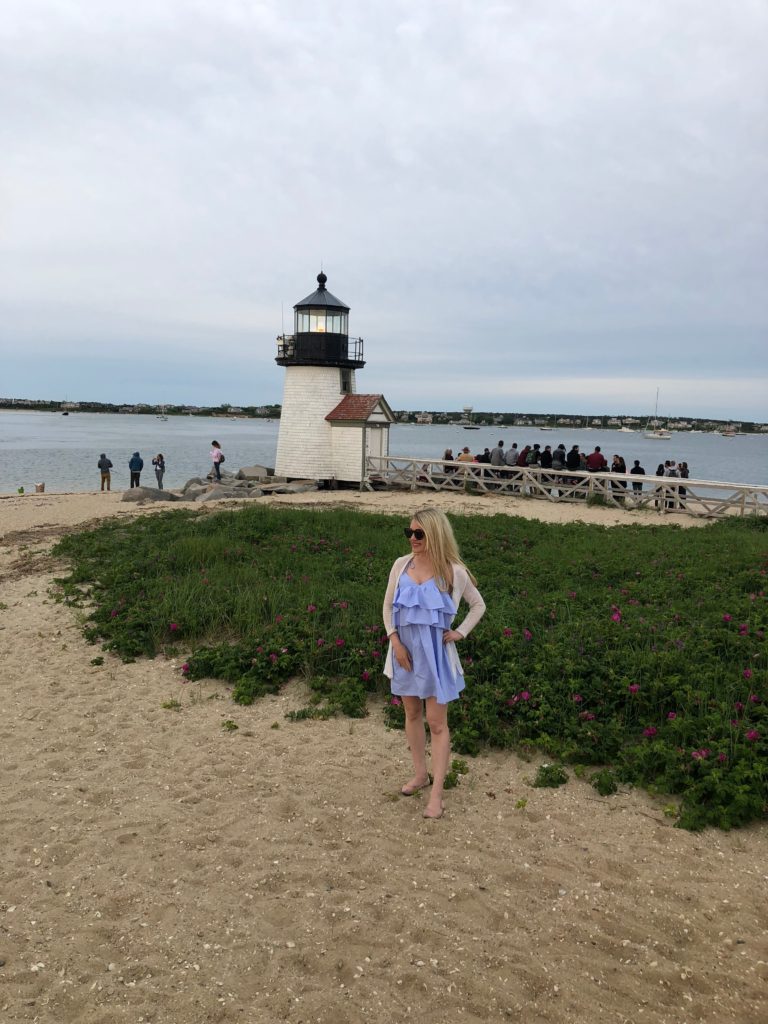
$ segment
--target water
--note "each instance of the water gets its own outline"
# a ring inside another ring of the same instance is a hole
[[[128,460],[137,449],[145,460],[142,483],[154,485],[151,457],[162,451],[166,460],[165,487],[178,488],[190,477],[204,475],[210,470],[210,441],[217,438],[226,456],[226,470],[254,464],[274,467],[279,421],[181,416],[162,421],[153,415],[71,413],[65,418],[59,413],[0,411],[0,493],[13,493],[21,486],[32,492],[35,483],[45,481],[47,492],[78,492],[98,490],[100,477],[96,464],[102,451],[114,462],[112,477],[115,490],[129,486]],[[675,433],[669,441],[648,440],[640,433],[625,434],[607,430],[515,428],[484,428],[468,431],[456,426],[394,424],[390,430],[390,454],[439,459],[448,446],[457,454],[465,444],[475,455],[503,439],[507,448],[515,441],[521,449],[526,443],[555,446],[562,442],[568,450],[574,443],[588,453],[599,443],[609,462],[614,452],[623,455],[629,468],[637,457],[648,474],[653,474],[658,463],[670,458],[689,463],[691,478],[754,484],[768,484],[768,434],[726,438],[710,433]]]

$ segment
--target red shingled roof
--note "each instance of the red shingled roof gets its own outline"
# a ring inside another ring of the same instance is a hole
[[[366,421],[380,402],[386,407],[381,394],[347,394],[339,403],[324,419],[331,421],[345,421],[362,422]]]

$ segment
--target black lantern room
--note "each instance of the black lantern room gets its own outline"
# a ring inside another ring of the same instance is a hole
[[[322,271],[317,277],[318,289],[294,306],[294,334],[278,336],[278,351],[276,362],[282,366],[302,365],[333,366],[348,368],[360,368],[364,366],[362,338],[348,338],[348,321],[349,307],[325,289],[327,278]]]

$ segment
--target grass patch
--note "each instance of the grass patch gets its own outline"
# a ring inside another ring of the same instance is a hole
[[[678,825],[696,829],[712,823],[726,829],[764,816],[768,802],[768,673],[764,637],[768,533],[764,519],[721,521],[702,529],[632,526],[608,528],[577,523],[557,526],[512,517],[455,517],[456,535],[489,607],[484,620],[461,646],[467,685],[463,698],[449,706],[449,721],[457,754],[475,754],[486,746],[515,749],[524,757],[536,749],[563,763],[611,767],[614,780],[680,796]],[[247,704],[278,689],[291,676],[302,675],[312,691],[308,709],[291,717],[362,716],[370,693],[386,690],[381,672],[386,649],[380,612],[390,563],[404,550],[400,519],[341,510],[285,510],[260,507],[202,515],[185,510],[105,525],[63,538],[54,551],[71,562],[71,573],[58,582],[59,598],[84,610],[86,637],[126,660],[160,653],[187,657],[182,671],[189,681],[211,676],[231,682],[236,702]],[[403,725],[402,707],[397,700],[384,708],[388,726]]]

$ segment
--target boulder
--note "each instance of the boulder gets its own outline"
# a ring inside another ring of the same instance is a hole
[[[252,466],[242,467],[235,475],[240,480],[250,480],[255,481],[266,480],[271,473],[267,467],[256,465]]]
[[[182,493],[184,493],[191,487],[197,485],[202,486],[206,486],[206,482],[203,478],[198,477],[192,478],[187,481],[182,488]]]
[[[127,502],[145,502],[154,501],[173,502],[181,500],[180,496],[171,491],[148,487],[140,487],[136,488],[132,488],[123,492],[122,501]]]
[[[272,482],[262,485],[262,489],[265,494],[278,494],[305,493],[318,490],[318,485],[316,481],[306,480],[295,480],[290,482]]]
[[[196,502],[209,502],[221,500],[234,499],[242,498],[246,496],[243,492],[228,488],[219,486],[209,490],[204,493],[198,495],[195,499]]]

